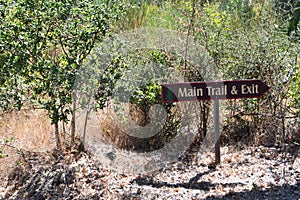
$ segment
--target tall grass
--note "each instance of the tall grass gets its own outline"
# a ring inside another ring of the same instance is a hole
[[[177,30],[184,23],[182,22],[186,20],[186,16],[183,11],[191,8],[191,3],[188,1],[170,1],[172,0],[164,1],[138,1],[129,0],[127,3],[127,9],[125,13],[121,17],[116,26],[120,31],[128,30],[138,28],[148,27],[155,28],[164,28],[168,29]]]
[[[23,110],[19,111],[13,111],[10,113],[5,113],[1,114],[0,119],[0,141],[5,140],[9,138],[14,138],[12,145],[18,148],[24,149],[26,150],[43,152],[51,150],[54,146],[53,128],[51,125],[50,120],[45,112],[41,110]]]

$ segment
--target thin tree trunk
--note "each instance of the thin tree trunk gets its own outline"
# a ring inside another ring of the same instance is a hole
[[[82,140],[83,146],[85,143],[86,131],[88,118],[90,110],[90,98],[88,101],[86,113],[84,127]]]
[[[76,129],[75,125],[76,121],[75,121],[76,105],[77,102],[76,99],[77,101],[76,97],[76,93],[77,92],[73,91],[72,96],[73,100],[72,107],[72,112],[71,127],[71,143],[74,144],[75,140],[75,133]]]
[[[56,144],[57,149],[60,150],[61,150],[61,142],[59,133],[59,129],[58,122],[55,122],[54,124],[55,130]]]

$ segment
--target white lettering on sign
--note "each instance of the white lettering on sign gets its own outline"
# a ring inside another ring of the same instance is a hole
[[[227,85],[219,87],[217,87],[207,86],[208,94],[209,96],[222,95],[227,95]]]
[[[191,89],[183,88],[179,88],[178,93],[178,95],[176,96],[181,97],[190,97],[203,96],[203,90],[202,88],[198,88],[194,87]]]
[[[271,88],[260,80],[235,80],[233,81],[195,82],[188,83],[168,84],[162,84],[162,101],[165,102],[195,101],[206,100],[230,99],[251,98],[259,98]]]
[[[259,85],[254,84],[250,85],[246,85],[244,84],[242,85],[241,86],[241,90],[242,94],[259,94]]]

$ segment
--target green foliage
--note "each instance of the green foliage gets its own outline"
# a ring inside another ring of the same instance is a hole
[[[228,30],[231,18],[233,17],[225,11],[220,10],[219,5],[217,4],[207,4],[204,8],[205,14],[207,18],[208,21],[209,19],[207,26],[210,26],[215,28],[222,29],[222,31]]]
[[[111,56],[107,65],[99,63],[103,60],[101,59],[94,60],[87,65],[90,70],[94,65],[96,69],[91,69],[95,71],[101,67],[105,68],[99,73],[90,72],[89,80],[87,85],[93,86],[93,80],[96,80],[94,85],[97,90],[96,99],[96,108],[102,108],[112,103],[114,104],[109,108],[113,108],[119,119],[122,123],[126,123],[129,119],[127,114],[124,111],[124,104],[129,105],[132,116],[138,121],[140,126],[144,126],[150,123],[149,116],[151,107],[158,104],[164,107],[169,115],[167,120],[168,126],[164,128],[163,132],[168,134],[160,133],[165,140],[172,135],[176,134],[176,130],[175,126],[179,124],[172,123],[177,120],[175,120],[170,110],[173,106],[173,104],[162,104],[161,99],[161,84],[163,81],[163,76],[168,77],[168,70],[162,70],[162,67],[169,68],[170,74],[176,66],[172,61],[176,59],[169,58],[173,56],[161,50],[147,49],[139,49],[118,56],[113,53],[109,53]],[[97,52],[98,46],[93,50]],[[93,74],[99,74],[94,77]],[[113,101],[110,100],[113,95]],[[163,71],[167,74],[162,74]],[[139,113],[139,115],[134,114]]]
[[[147,27],[156,28],[178,29],[185,19],[182,10],[191,9],[191,2],[182,0],[176,1],[139,1],[128,1],[129,5],[127,11],[122,15],[121,19],[117,24],[119,29],[123,30],[127,30],[137,28]]]
[[[126,64],[121,56],[116,56],[112,61],[107,67],[101,74],[99,78],[97,78],[97,84],[100,87],[96,87],[97,89],[96,95],[94,97],[97,102],[95,108],[96,109],[102,109],[106,106],[109,99],[109,97],[111,97],[113,93],[112,93],[115,88],[116,82],[122,77],[123,73],[128,67],[128,65]]]
[[[160,73],[154,70],[148,70],[147,74],[139,72],[145,76],[144,78],[148,77],[151,79],[146,83],[141,84],[141,86],[132,89],[135,91],[130,98],[130,103],[135,104],[142,108],[142,110],[149,109],[152,105],[157,104],[161,104],[161,85],[160,85],[162,80],[158,80],[156,77],[156,73]],[[135,56],[130,58],[128,62],[130,63],[133,62],[136,66],[142,65],[147,66],[151,65],[152,66],[157,66],[158,71],[162,66],[171,68],[175,69],[175,63],[172,63],[170,57],[173,56],[169,54],[160,50],[141,50],[138,57]],[[164,75],[167,76],[167,74]]]
[[[6,158],[8,155],[2,152],[4,151],[0,148],[0,158]]]
[[[14,137],[10,137],[10,138],[4,140],[3,144],[5,145],[10,144],[15,141],[15,138]]]
[[[235,18],[239,18],[241,20],[246,20],[246,21],[252,18],[255,13],[254,12],[253,6],[253,2],[242,0],[230,0],[226,1],[221,1],[220,4],[220,8],[234,15]],[[257,2],[259,3],[263,2],[261,1],[262,2]]]
[[[291,96],[291,100],[290,105],[292,108],[292,112],[299,116],[300,116],[300,64],[298,60],[298,66],[297,64],[295,68],[294,67],[294,71],[288,73],[292,74],[291,75],[290,82],[291,80],[291,85],[289,91],[289,95]]]
[[[120,20],[116,25],[117,27],[115,28],[122,30],[127,30],[137,28],[141,28],[143,25],[145,18],[147,14],[147,8],[148,10],[147,4],[141,2],[135,3],[136,2],[131,2],[127,7],[126,11],[121,15]]]
[[[180,15],[181,17],[179,6],[173,3],[169,2],[163,2],[159,5],[160,6],[153,4],[148,5],[146,15],[144,22],[144,27],[163,28],[175,30],[179,28],[180,24]],[[180,5],[182,9],[184,8],[185,4],[181,4],[183,5]]]
[[[240,110],[250,112],[263,112],[282,115],[282,110],[293,113],[299,114],[299,53],[300,49],[297,37],[299,30],[299,1],[266,1],[258,0],[250,1],[236,0],[200,2],[196,1],[174,0],[163,1],[151,0],[128,0],[126,6],[122,3],[116,1],[86,0],[76,2],[69,0],[21,0],[17,1],[9,0],[0,0],[0,108],[4,110],[21,109],[24,104],[47,109],[52,122],[56,124],[60,121],[68,121],[67,115],[72,112],[70,105],[73,101],[73,91],[79,87],[87,93],[92,93],[91,88],[86,88],[80,83],[89,80],[94,81],[92,85],[99,85],[95,98],[97,102],[96,108],[104,108],[118,82],[126,72],[130,71],[130,66],[158,66],[163,65],[176,71],[184,64],[168,52],[147,49],[127,55],[112,55],[112,59],[102,72],[95,69],[85,69],[83,63],[98,42],[111,32],[111,24],[115,32],[128,29],[145,27],[175,29],[185,33],[193,34],[198,42],[207,50],[225,79],[263,79],[272,89],[260,100],[244,100]],[[151,81],[135,89],[135,93],[130,98],[131,103],[146,109],[152,105],[160,102],[160,88],[159,83],[154,77]],[[75,86],[75,79],[81,70],[92,70],[88,75],[97,75],[96,79],[84,76]],[[139,67],[139,73],[144,74],[145,68]],[[152,77],[156,72],[151,73],[144,76]],[[286,100],[289,108],[284,107]]]
[[[300,18],[300,1],[298,0],[277,0],[275,6],[278,13],[279,13],[283,20],[287,21],[287,29],[286,31],[289,36],[291,36],[292,39],[299,40],[300,32],[300,26],[299,22]]]
[[[207,4],[203,7],[198,7],[201,18],[197,19],[195,23],[196,35],[199,41],[207,48],[222,74],[224,79],[261,79],[267,82],[273,88],[284,87],[284,82],[291,81],[291,77],[287,74],[295,70],[296,61],[299,50],[299,44],[290,41],[288,36],[281,29],[285,23],[277,14],[273,5],[269,3],[264,4],[258,1],[250,5],[243,4],[246,2],[238,1],[230,1],[221,3]],[[282,102],[282,98],[286,98],[286,90],[280,89],[273,89],[259,101],[255,100],[244,100],[244,104],[243,109],[249,112],[255,112],[259,110],[260,102],[268,103],[269,110],[264,112],[271,113],[277,112],[278,102]],[[244,12],[240,13],[243,8]],[[296,97],[289,96],[293,99]]]
[[[18,166],[22,166],[23,164],[24,163],[20,160],[17,161]]]
[[[153,105],[159,103],[161,99],[161,86],[154,81],[153,81],[142,87],[137,89],[134,94],[130,97],[130,103],[140,105],[138,106]]]
[[[25,102],[36,105],[41,106],[47,110],[53,123],[63,120],[67,122],[67,115],[71,112],[67,106],[72,102],[72,92],[76,74],[82,62],[94,46],[94,44],[109,32],[109,27],[110,21],[117,18],[122,9],[122,5],[114,2],[107,3],[100,1],[90,1],[86,0],[75,3],[71,0],[67,1],[58,1],[54,0],[44,1],[23,0],[19,1],[0,1],[0,8],[1,19],[0,28],[0,53],[1,61],[0,96],[1,108],[8,109],[11,105],[20,109]]]
[[[11,145],[11,143],[13,143],[15,139],[14,137],[9,137],[11,138],[3,139],[2,140],[0,144],[5,146],[6,145]],[[5,153],[1,147],[0,150],[0,158],[5,158],[9,155]]]

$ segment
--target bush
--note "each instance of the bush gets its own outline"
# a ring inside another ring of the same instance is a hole
[[[242,113],[242,115],[249,115],[251,127],[255,129],[253,134],[257,134],[254,141],[259,141],[258,137],[263,136],[267,138],[275,138],[273,143],[284,142],[287,140],[286,133],[288,131],[285,122],[287,116],[299,118],[299,105],[293,103],[299,101],[299,96],[294,93],[298,93],[298,87],[291,87],[299,84],[299,79],[295,77],[299,70],[299,65],[297,60],[299,49],[299,43],[292,40],[287,36],[287,31],[281,31],[287,28],[287,21],[282,19],[271,2],[264,4],[258,1],[251,5],[241,4],[243,1],[229,1],[229,3],[208,3],[204,7],[199,6],[197,12],[200,17],[195,19],[195,33],[198,39],[209,51],[219,69],[222,73],[224,79],[260,79],[266,82],[272,89],[260,99],[248,99],[228,102],[227,106],[232,116]],[[242,136],[245,131],[237,130]],[[277,130],[273,130],[276,123]]]

